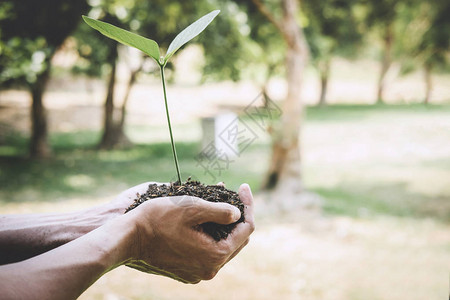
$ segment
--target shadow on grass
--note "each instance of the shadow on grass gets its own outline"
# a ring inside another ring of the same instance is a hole
[[[106,151],[100,151],[95,148],[98,134],[90,132],[56,135],[52,137],[53,158],[43,160],[31,160],[22,154],[26,148],[26,140],[16,137],[8,141],[7,151],[3,151],[0,146],[0,181],[2,185],[0,192],[0,201],[9,202],[52,200],[82,195],[99,196],[111,190],[116,190],[118,185],[123,189],[145,181],[169,181],[175,174],[170,145],[166,143],[162,143],[147,145],[136,145],[129,149]],[[177,143],[180,161],[191,159],[198,153],[199,145],[195,143]]]
[[[52,135],[51,142],[54,153],[50,159],[42,160],[31,160],[26,157],[27,142],[24,137],[16,136],[9,138],[5,144],[0,146],[0,202],[53,201],[63,200],[75,197],[86,197],[93,198],[113,195],[142,182],[151,181],[167,182],[176,180],[176,174],[170,143],[138,144],[128,149],[105,151],[95,149],[100,135],[95,132],[77,132]],[[256,192],[260,183],[261,173],[265,167],[261,163],[257,169],[251,159],[265,160],[267,153],[262,150],[260,146],[251,147],[243,153],[240,162],[232,161],[226,170],[220,173],[213,171],[217,177],[211,178],[197,163],[196,158],[201,148],[199,143],[193,142],[178,142],[176,146],[183,180],[190,176],[207,184],[214,184],[220,181],[225,182],[230,189],[236,190],[242,182],[248,182]]]
[[[343,215],[357,217],[370,217],[380,215],[415,218],[435,218],[444,222],[450,222],[450,196],[446,195],[431,197],[409,191],[406,184],[401,183],[380,185],[361,185],[361,183],[345,183],[336,188],[312,188],[311,190],[322,196],[325,200],[324,207],[325,212],[332,215]]]

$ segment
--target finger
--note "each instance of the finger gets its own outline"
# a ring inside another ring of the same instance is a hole
[[[141,184],[140,184],[130,188],[118,195],[118,198],[132,198],[134,199],[137,193],[142,194],[146,192],[150,184],[154,184],[161,185],[165,183],[153,182],[146,182]]]
[[[224,265],[234,258],[249,242],[250,239],[248,238],[249,239],[245,240],[243,244],[236,250],[234,252],[227,260],[224,264]]]
[[[246,214],[246,219],[243,223],[238,223],[236,226],[227,238],[227,239],[231,246],[231,249],[239,249],[240,246],[245,243],[245,241],[250,238],[249,237],[254,230],[255,227],[253,221],[249,221],[247,220],[247,216]]]
[[[244,209],[245,221],[237,224],[236,228],[233,230],[228,238],[237,250],[247,239],[248,239],[250,235],[254,230],[255,228],[253,212],[253,197],[250,188],[247,184],[242,184],[239,189],[239,196],[241,200],[244,204]]]
[[[219,224],[230,224],[236,222],[241,216],[239,209],[227,203],[219,203],[211,202],[201,199],[196,202],[197,208],[197,212],[193,219],[194,225],[202,224],[207,222],[211,222]]]
[[[244,209],[245,221],[248,222],[254,223],[253,208],[253,198],[251,190],[248,184],[242,184],[239,189],[239,192],[238,190],[240,200],[242,201],[244,205]]]
[[[118,197],[125,197],[129,196],[134,197],[136,196],[136,193],[144,193],[152,182],[145,182],[147,183],[143,183],[130,188],[121,193],[120,193]]]
[[[128,189],[121,193],[112,201],[112,205],[117,206],[120,210],[124,210],[131,205],[138,196],[137,195],[137,194],[141,195],[145,193],[147,191],[149,184],[151,184],[154,182],[146,182]]]

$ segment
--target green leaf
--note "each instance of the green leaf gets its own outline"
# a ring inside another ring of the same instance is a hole
[[[134,47],[142,51],[154,59],[159,63],[160,55],[159,47],[157,43],[153,40],[146,38],[125,30],[104,22],[97,20],[91,18],[86,16],[82,16],[83,20],[91,27],[97,30],[104,35],[121,43],[125,45]]]
[[[164,62],[167,62],[174,53],[181,47],[202,32],[213,20],[220,12],[220,10],[216,10],[202,17],[190,25],[186,28],[180,33],[174,39],[169,46],[166,56],[164,58]]]

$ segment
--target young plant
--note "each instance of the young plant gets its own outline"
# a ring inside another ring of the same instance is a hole
[[[125,45],[137,48],[155,60],[160,68],[164,97],[167,118],[174,161],[179,183],[182,184],[179,167],[175,144],[174,143],[170,119],[168,105],[164,69],[167,63],[177,50],[181,48],[185,44],[202,32],[212,21],[219,14],[220,10],[215,10],[199,19],[190,25],[175,37],[169,46],[166,55],[161,56],[159,45],[155,41],[125,30],[102,21],[96,20],[86,16],[82,16],[84,21],[91,27],[97,30],[104,35]]]

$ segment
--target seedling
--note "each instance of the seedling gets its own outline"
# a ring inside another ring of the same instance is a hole
[[[190,25],[175,37],[169,46],[166,55],[162,56],[160,50],[159,45],[155,41],[125,30],[110,24],[84,16],[83,17],[84,21],[91,27],[97,30],[104,35],[125,45],[137,48],[155,60],[160,69],[167,119],[171,142],[172,151],[178,179],[179,184],[182,184],[179,167],[175,144],[174,143],[168,106],[164,69],[167,63],[177,50],[181,48],[185,44],[198,35],[212,22],[215,17],[219,14],[220,10],[215,10],[199,19]]]
[[[158,44],[152,40],[127,31],[107,23],[83,16],[84,21],[90,26],[106,36],[126,45],[134,47],[142,51],[149,56],[154,59],[160,68],[168,126],[169,130],[174,161],[177,173],[179,185],[164,185],[150,184],[147,191],[141,195],[138,194],[134,202],[125,212],[128,212],[146,201],[155,198],[169,195],[178,196],[186,195],[199,197],[207,201],[216,202],[225,202],[235,206],[241,211],[241,218],[235,223],[226,225],[222,225],[209,222],[201,225],[202,230],[218,241],[227,237],[230,232],[235,228],[236,224],[244,221],[244,205],[236,192],[228,190],[223,185],[211,186],[206,186],[197,181],[190,181],[189,178],[185,184],[182,183],[181,179],[176,150],[173,138],[168,106],[164,69],[169,60],[177,50],[204,30],[221,11],[215,10],[193,23],[176,36],[169,46],[166,55],[161,56]]]

